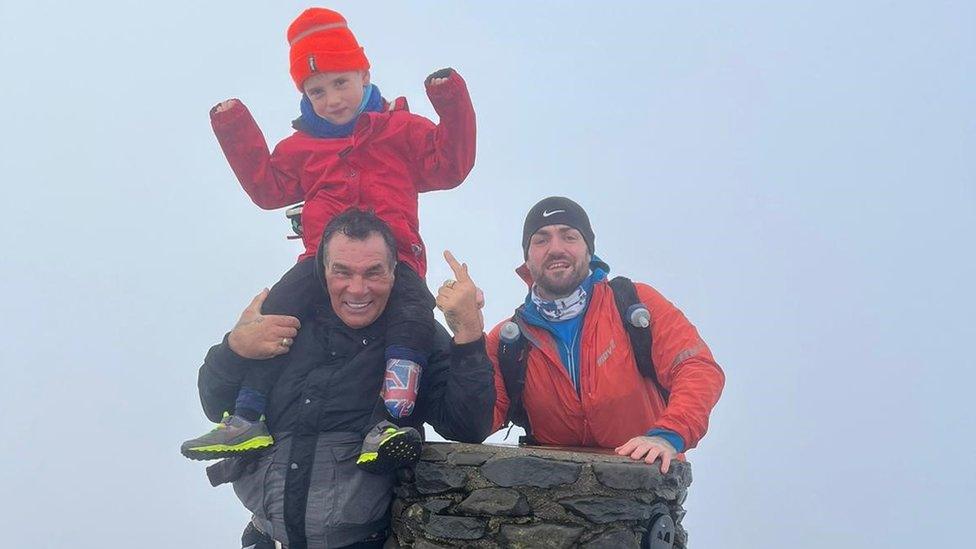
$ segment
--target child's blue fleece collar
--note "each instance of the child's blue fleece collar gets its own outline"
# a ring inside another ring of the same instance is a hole
[[[374,83],[364,87],[364,96],[356,114],[350,122],[340,125],[334,124],[316,114],[310,100],[304,93],[300,104],[301,116],[292,124],[295,128],[320,138],[328,138],[347,137],[352,134],[360,114],[364,112],[381,112],[383,108],[383,100],[379,89]]]

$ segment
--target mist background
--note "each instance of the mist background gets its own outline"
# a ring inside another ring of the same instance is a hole
[[[597,252],[617,272],[651,284],[679,306],[698,328],[727,373],[727,385],[702,445],[688,455],[695,470],[684,522],[693,548],[774,548],[959,546],[976,500],[972,400],[976,210],[975,7],[971,2],[336,2],[372,61],[372,77],[387,97],[407,96],[413,111],[437,119],[421,86],[427,73],[454,66],[469,84],[478,117],[478,160],[460,189],[421,196],[421,230],[430,251],[428,283],[433,287],[451,274],[437,252],[449,248],[466,263],[487,296],[486,318],[491,324],[510,314],[526,291],[512,271],[521,262],[520,237],[523,215],[539,198],[555,194],[573,197],[588,210],[595,230]],[[208,428],[195,393],[196,369],[254,294],[278,279],[300,252],[281,211],[259,211],[241,190],[211,134],[207,112],[217,101],[238,96],[248,105],[272,146],[288,134],[300,100],[287,72],[286,26],[307,4],[296,2],[0,2],[0,154],[3,317],[0,323],[0,487],[0,529],[6,538],[35,547],[235,547],[248,515],[228,487],[210,489],[200,465],[179,456],[178,444]]]

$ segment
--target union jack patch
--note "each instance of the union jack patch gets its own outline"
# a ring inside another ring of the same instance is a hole
[[[389,413],[395,418],[403,418],[408,416],[412,413],[417,397],[421,372],[421,366],[414,362],[403,359],[391,359],[387,364],[383,387],[383,399]]]

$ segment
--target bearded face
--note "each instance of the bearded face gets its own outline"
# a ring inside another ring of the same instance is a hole
[[[526,265],[536,285],[536,290],[540,297],[549,300],[565,297],[572,293],[588,276],[590,257],[586,243],[579,231],[566,225],[550,225],[540,228],[530,239],[527,254]]]

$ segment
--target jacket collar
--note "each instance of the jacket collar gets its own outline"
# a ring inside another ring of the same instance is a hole
[[[396,98],[391,102],[383,98],[382,109],[377,112],[364,112],[360,114],[356,121],[352,135],[358,137],[362,137],[370,132],[374,124],[374,119],[381,117],[388,113],[399,111],[409,112],[409,106],[406,98],[401,96]],[[316,136],[300,117],[292,121],[292,129],[313,137]]]

